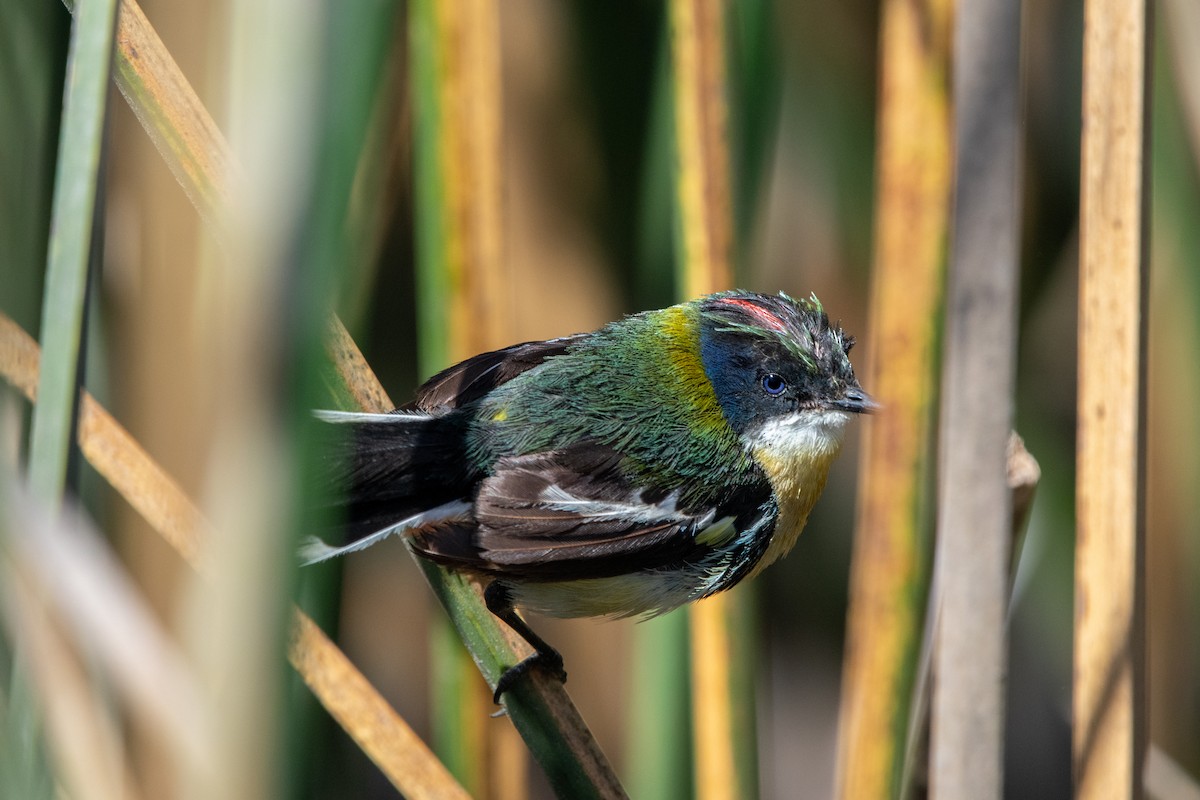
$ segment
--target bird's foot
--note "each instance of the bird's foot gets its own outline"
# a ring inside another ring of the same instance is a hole
[[[537,668],[565,683],[567,678],[562,657],[557,651],[552,649],[539,650],[504,671],[497,682],[493,697],[494,702],[499,705],[502,694],[508,691],[525,675],[532,669]]]
[[[488,609],[535,649],[533,654],[504,671],[497,682],[493,697],[495,703],[499,706],[501,696],[515,685],[518,680],[533,668],[538,668],[565,683],[566,675],[561,654],[538,636],[514,610],[509,588],[499,581],[494,581],[485,588],[484,597]]]

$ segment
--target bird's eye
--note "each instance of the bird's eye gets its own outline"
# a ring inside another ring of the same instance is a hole
[[[783,393],[786,388],[786,382],[780,375],[773,373],[768,373],[762,377],[762,387],[765,392],[772,396],[777,396]]]

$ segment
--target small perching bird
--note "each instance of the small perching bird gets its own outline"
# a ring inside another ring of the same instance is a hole
[[[413,402],[389,414],[317,412],[345,433],[331,455],[331,477],[340,487],[346,545],[336,548],[311,539],[301,553],[307,564],[351,552],[399,533],[417,554],[449,567],[478,573],[490,581],[484,594],[489,608],[535,647],[535,655],[506,671],[496,687],[496,699],[535,663],[565,678],[561,657],[516,615],[514,606],[558,617],[656,615],[729,588],[790,551],[826,481],[849,417],[875,407],[859,386],[847,355],[854,341],[830,322],[818,301],[734,291],[628,317],[590,333],[521,344],[479,355],[439,373],[422,386]]]

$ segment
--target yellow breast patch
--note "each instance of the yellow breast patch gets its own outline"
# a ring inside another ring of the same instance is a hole
[[[826,483],[829,468],[840,450],[840,434],[846,415],[833,412],[825,417],[808,420],[798,417],[768,426],[752,448],[755,459],[768,477],[779,509],[779,514],[771,540],[765,553],[750,573],[752,577],[792,549]]]

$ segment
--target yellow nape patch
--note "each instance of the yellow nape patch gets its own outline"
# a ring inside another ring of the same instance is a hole
[[[757,436],[752,450],[756,460],[769,479],[779,510],[776,526],[766,552],[752,571],[751,577],[790,551],[794,545],[825,485],[829,468],[840,450],[842,429],[846,421],[846,415],[840,412],[811,412],[770,424]]]
[[[674,373],[669,384],[677,386],[678,395],[692,407],[686,418],[695,429],[706,430],[728,427],[714,389],[705,371],[701,355],[699,317],[693,308],[681,305],[662,310],[661,337],[660,345],[664,348],[668,366]]]
[[[502,422],[507,420],[507,409],[502,407],[491,415],[491,421],[496,422]]]

